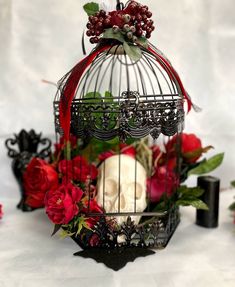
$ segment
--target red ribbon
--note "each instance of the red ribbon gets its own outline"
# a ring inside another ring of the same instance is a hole
[[[96,48],[94,51],[81,61],[73,68],[71,73],[62,92],[60,101],[59,105],[60,123],[62,129],[63,129],[65,141],[69,141],[70,131],[71,109],[72,100],[74,99],[78,84],[83,74],[88,66],[90,65],[97,55],[111,48],[111,45],[107,45]]]

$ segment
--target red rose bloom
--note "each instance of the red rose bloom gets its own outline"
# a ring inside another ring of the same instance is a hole
[[[104,212],[104,211],[97,203],[95,199],[91,200],[90,200],[89,204],[87,201],[86,206],[86,208],[83,208],[82,212],[86,214],[90,213],[99,214],[103,214]],[[91,229],[100,219],[100,217],[98,216],[90,216],[86,221],[86,222]]]
[[[47,191],[56,189],[58,185],[58,175],[54,168],[43,160],[39,158],[33,158],[27,167],[23,177],[23,181],[26,198],[26,204],[34,208],[39,208],[44,206],[44,198]]]
[[[167,144],[166,147],[167,152],[171,155],[177,154],[176,153],[177,148],[176,146],[177,140],[180,135],[181,138],[181,150],[182,156],[186,162],[193,163],[197,161],[200,157],[203,151],[202,152],[202,147],[201,140],[193,134],[188,134],[182,133],[184,134],[174,136]],[[197,155],[193,156],[189,156],[190,153],[195,153],[196,151]]]
[[[172,170],[168,170],[167,166],[163,166],[158,168],[153,176],[147,180],[147,191],[149,195],[150,201],[155,203],[160,201],[159,200],[165,192],[169,198],[173,193],[178,185],[178,180],[175,174]]]
[[[96,167],[92,164],[88,164],[88,163],[85,158],[81,156],[77,156],[72,160],[64,160],[60,161],[59,166],[59,170],[62,174],[65,177],[69,180],[74,179],[72,180],[77,180],[85,183],[88,178],[92,180],[93,180],[97,177],[98,173],[98,171]]]
[[[55,224],[67,224],[77,215],[79,211],[77,203],[80,201],[83,195],[83,191],[79,188],[70,183],[64,185],[62,185],[57,189],[48,192],[45,197],[45,202],[46,212],[50,220]]]
[[[3,216],[2,205],[0,203],[0,220]]]

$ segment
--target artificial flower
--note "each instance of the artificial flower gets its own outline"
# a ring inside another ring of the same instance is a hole
[[[93,180],[97,178],[98,172],[97,168],[92,164],[88,164],[88,163],[84,157],[80,156],[76,156],[74,159],[70,160],[61,160],[59,163],[59,171],[68,181],[71,180],[75,180],[83,182],[86,182],[87,178]]]
[[[91,200],[86,202],[86,208],[85,206],[82,210],[83,213],[88,214],[103,214],[104,212],[104,211],[98,204],[95,199],[93,199]],[[91,229],[100,219],[100,216],[94,216],[90,215],[86,220],[86,222]]]
[[[83,191],[78,187],[70,183],[66,183],[68,184],[63,184],[58,188],[56,190],[52,190],[47,193],[45,198],[45,202],[46,212],[51,221],[55,224],[67,224],[77,215],[79,211],[78,204],[80,201],[83,195]]]
[[[203,152],[204,152],[202,147],[201,140],[194,134],[189,134],[183,133],[179,135],[175,135],[166,145],[166,149],[168,156],[172,156],[175,157],[177,153],[177,143],[178,139],[181,146],[181,153],[184,160],[189,163],[195,163],[201,156]]]
[[[23,177],[23,182],[26,198],[26,204],[34,208],[39,208],[44,206],[44,198],[47,191],[56,189],[58,185],[58,175],[54,168],[44,160],[35,157],[31,161],[27,167]]]
[[[171,170],[169,170],[167,166],[162,166],[158,168],[157,168],[153,176],[147,180],[147,191],[151,202],[155,203],[159,202],[164,193],[169,197],[172,195],[176,188],[179,182],[175,173]]]

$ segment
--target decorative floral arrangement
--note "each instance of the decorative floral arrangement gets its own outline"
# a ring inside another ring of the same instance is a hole
[[[48,217],[56,225],[53,234],[62,228],[62,236],[69,236],[77,235],[86,230],[92,230],[92,227],[100,220],[100,216],[88,217],[88,213],[102,214],[106,211],[97,204],[96,198],[97,194],[97,179],[99,176],[99,171],[98,166],[105,160],[113,156],[117,153],[124,154],[138,160],[146,170],[148,177],[146,184],[152,211],[165,211],[173,204],[184,206],[191,205],[199,209],[207,209],[206,204],[199,199],[204,191],[197,187],[188,187],[181,184],[191,175],[196,175],[208,173],[220,165],[223,159],[223,154],[219,154],[209,159],[200,160],[202,154],[213,148],[211,146],[203,148],[200,139],[193,134],[184,134],[174,136],[160,148],[157,144],[149,147],[147,139],[131,142],[128,144],[121,144],[117,141],[103,142],[93,139],[91,143],[86,145],[81,141],[71,136],[69,144],[65,144],[62,137],[60,143],[55,145],[55,150],[50,162],[37,158],[33,158],[29,164],[24,174],[24,184],[27,196],[26,202],[35,208],[45,206]],[[181,143],[180,159],[181,171],[179,175],[177,172],[177,140]],[[116,224],[115,219],[110,219],[110,224],[116,229]],[[91,155],[89,151],[92,146],[92,163],[87,162]],[[96,244],[98,239],[92,238],[91,244]]]
[[[234,221],[234,225],[235,223],[235,202],[233,202],[229,207],[229,208],[233,213]],[[232,181],[231,184],[231,185],[234,189],[235,185],[235,181]]]
[[[129,1],[124,9],[117,10],[108,12],[104,10],[100,9],[100,5],[94,2],[88,3],[83,7],[85,11],[89,17],[86,34],[89,37],[92,44],[96,44],[105,39],[113,39],[123,43],[123,48],[128,55],[135,61],[141,58],[141,51],[139,46],[147,47],[147,42],[155,28],[153,20],[151,19],[152,13],[146,5],[142,5],[135,1]]]

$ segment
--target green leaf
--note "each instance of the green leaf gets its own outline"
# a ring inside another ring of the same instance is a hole
[[[229,208],[231,211],[235,211],[235,202],[229,206]]]
[[[177,201],[176,200],[176,204],[179,206],[192,206],[196,208],[197,209],[208,210],[208,207],[202,200],[198,199],[181,199]]]
[[[104,101],[107,103],[113,103],[113,97],[112,92],[111,94],[108,90],[107,92],[106,90],[105,95]]]
[[[235,181],[232,181],[231,184],[231,186],[235,188]]]
[[[108,29],[107,28],[103,34],[103,38],[110,39],[114,39],[120,41],[122,43],[126,42],[125,41],[124,37],[121,33],[121,32],[114,33],[113,29],[111,28]]]
[[[130,45],[126,42],[124,42],[123,45],[123,47],[126,53],[132,60],[136,62],[136,61],[140,60],[140,59],[142,55],[141,49],[138,46]]]
[[[140,37],[139,39],[138,37],[137,43],[145,48],[148,48],[148,40],[144,37]]]
[[[222,162],[224,157],[224,153],[221,153],[214,156],[208,160],[204,161],[195,168],[190,170],[188,173],[188,176],[193,175],[199,175],[208,173],[216,169]]]
[[[52,237],[54,235],[60,230],[61,226],[60,224],[56,224],[54,227],[54,229],[51,235]]]
[[[100,93],[98,92],[91,92],[87,93],[84,97],[85,100],[86,98],[86,103],[100,103],[102,99],[102,97]]]
[[[177,189],[177,194],[178,192],[179,196],[184,196],[188,195],[197,198],[195,197],[200,197],[204,192],[204,190],[199,187],[193,187],[181,186]]]
[[[93,15],[97,12],[99,11],[99,4],[98,4],[94,2],[90,2],[90,3],[85,4],[83,7],[85,11],[88,15],[89,16]]]
[[[70,233],[65,230],[61,230],[60,234],[60,238],[63,239],[67,238],[65,237],[70,237],[74,235],[75,233],[76,232],[72,232]]]

